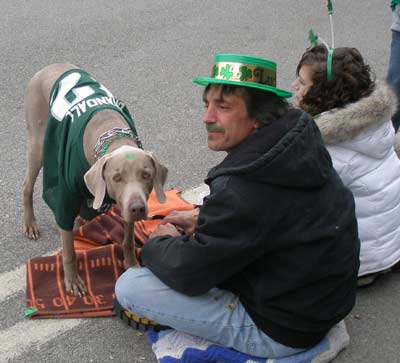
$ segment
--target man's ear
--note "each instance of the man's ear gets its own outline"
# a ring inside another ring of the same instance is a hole
[[[146,152],[152,159],[154,163],[156,171],[154,179],[154,189],[156,194],[157,200],[161,203],[165,203],[166,199],[166,196],[164,192],[163,187],[165,184],[167,177],[168,173],[168,169],[158,161],[158,160],[152,152]]]
[[[108,156],[103,156],[93,164],[91,168],[85,173],[84,178],[85,183],[90,193],[94,195],[95,199],[94,198],[93,209],[99,209],[103,203],[106,191],[106,184],[103,176],[103,172],[105,164],[108,159]]]

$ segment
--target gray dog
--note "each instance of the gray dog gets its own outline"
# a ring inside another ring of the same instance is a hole
[[[28,133],[27,154],[27,170],[24,183],[24,235],[31,239],[39,239],[40,233],[34,216],[33,203],[34,184],[43,165],[43,198],[52,210],[60,230],[63,248],[64,281],[67,293],[82,296],[86,291],[85,283],[78,273],[72,233],[75,219],[84,203],[89,201],[93,209],[101,211],[104,204],[116,203],[120,206],[124,224],[124,233],[123,247],[125,268],[136,265],[133,242],[133,221],[147,218],[147,198],[154,187],[158,201],[165,202],[165,195],[163,189],[167,175],[167,168],[160,164],[152,153],[142,150],[132,118],[124,104],[113,96],[111,92],[84,71],[71,64],[52,64],[37,72],[29,82],[25,95],[25,115]]]

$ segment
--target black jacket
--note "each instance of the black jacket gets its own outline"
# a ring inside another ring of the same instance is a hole
[[[329,155],[323,144],[318,128],[310,116],[299,110],[291,110],[281,119],[260,129],[242,143],[218,165],[211,170],[206,181],[210,187],[210,193],[200,210],[198,225],[194,234],[180,237],[160,237],[149,240],[143,247],[142,256],[145,265],[165,283],[174,289],[188,295],[199,295],[216,286],[236,294],[258,327],[275,340],[287,346],[305,348],[313,345],[323,338],[327,331],[350,312],[355,302],[357,273],[359,266],[359,243],[353,198],[351,192],[345,188],[334,169]]]

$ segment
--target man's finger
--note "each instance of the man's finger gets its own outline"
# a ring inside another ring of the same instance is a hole
[[[159,223],[162,225],[164,225],[170,223],[174,224],[179,223],[179,219],[181,218],[177,217],[176,217],[168,215],[169,216],[167,216]]]

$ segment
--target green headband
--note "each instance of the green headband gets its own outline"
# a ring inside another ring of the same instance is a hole
[[[327,64],[327,79],[328,81],[332,80],[332,66],[333,56],[334,48],[330,48],[328,51]]]
[[[327,0],[327,6],[328,14],[330,22],[331,36],[331,42],[332,44],[330,48],[327,43],[321,38],[319,38],[322,43],[326,48],[328,52],[327,59],[326,70],[327,68],[327,79],[328,81],[332,80],[332,67],[334,47],[334,37],[333,16],[332,18],[333,12],[333,5],[331,0]],[[314,45],[314,46],[318,44],[318,36],[314,33],[312,29],[309,32],[309,39],[312,45]]]

